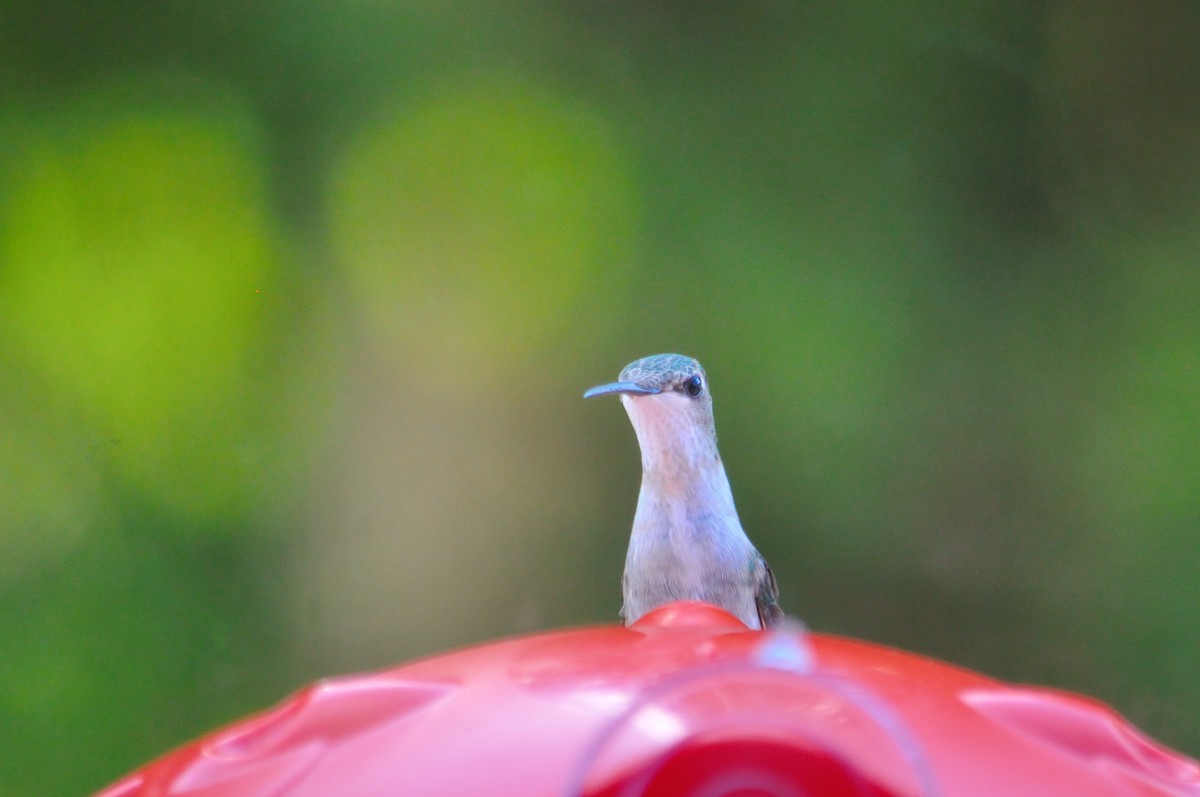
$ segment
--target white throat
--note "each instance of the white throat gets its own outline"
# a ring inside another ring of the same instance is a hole
[[[684,529],[733,527],[742,534],[727,476],[718,452],[710,415],[696,412],[692,399],[673,392],[648,396],[622,396],[622,401],[635,429],[641,452],[643,475],[634,531],[639,527]]]

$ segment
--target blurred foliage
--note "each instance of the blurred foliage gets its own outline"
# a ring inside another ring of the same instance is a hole
[[[1200,6],[1181,0],[1022,3],[410,4],[39,2],[12,0],[0,14],[0,728],[0,794],[82,794],[195,734],[268,704],[306,681],[534,628],[616,620],[617,584],[637,486],[636,443],[619,408],[577,399],[634,357],[672,349],[700,357],[714,380],[721,444],[745,524],[777,572],[787,608],[818,629],[881,640],[1013,679],[1063,686],[1103,698],[1167,744],[1200,751],[1197,612],[1200,596],[1200,162]]]
[[[390,120],[377,121],[360,140],[350,143],[344,163],[334,170],[330,210],[333,244],[339,265],[375,334],[394,338],[414,361],[436,365],[438,379],[458,381],[473,371],[504,371],[509,351],[528,351],[544,338],[561,335],[569,312],[592,281],[615,278],[626,265],[636,208],[629,165],[622,162],[603,121],[562,97],[536,94],[520,82],[462,74],[428,99],[401,105]]]
[[[96,113],[69,113],[57,121],[65,132],[23,139],[11,161],[5,219],[3,292],[9,309],[3,320],[13,354],[50,394],[60,397],[95,433],[102,459],[119,471],[122,478],[191,516],[226,515],[262,472],[249,446],[263,414],[261,403],[245,400],[255,388],[253,349],[270,335],[259,294],[274,293],[277,268],[262,190],[261,168],[227,120],[238,115],[223,107],[207,118],[194,110],[165,107],[123,107],[119,98],[98,97]]]

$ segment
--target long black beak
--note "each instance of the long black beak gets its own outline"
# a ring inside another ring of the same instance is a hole
[[[584,399],[602,395],[615,394],[642,395],[651,395],[661,393],[660,389],[643,387],[633,382],[619,381],[590,388],[583,395]]]

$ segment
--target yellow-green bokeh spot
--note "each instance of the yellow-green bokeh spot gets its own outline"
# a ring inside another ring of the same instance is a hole
[[[604,120],[568,99],[512,82],[490,79],[438,92],[366,129],[350,147],[333,182],[331,212],[335,250],[363,312],[375,330],[403,346],[419,342],[423,351],[453,359],[458,364],[482,369],[497,353],[525,350],[559,330],[587,291],[590,280],[624,266],[637,215],[630,170]]]
[[[236,104],[209,103],[199,110],[173,103],[115,102],[108,96],[63,119],[58,132],[44,131],[15,152],[5,170],[10,182],[0,218],[0,290],[4,307],[0,336],[13,355],[83,418],[117,477],[179,509],[191,512],[219,511],[244,498],[255,474],[241,464],[256,418],[248,359],[261,329],[260,291],[269,291],[277,268],[264,203],[261,167],[244,114]]]

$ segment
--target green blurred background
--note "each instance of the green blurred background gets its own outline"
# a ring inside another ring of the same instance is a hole
[[[277,700],[304,682],[519,632],[617,619],[618,582],[639,479],[636,441],[617,402],[583,402],[579,395],[639,355],[676,350],[701,358],[713,381],[722,448],[745,525],[776,571],[786,607],[817,629],[889,643],[1012,679],[1060,686],[1101,697],[1158,738],[1193,754],[1200,749],[1200,10],[1194,1],[811,3],[195,2],[7,0],[0,12],[0,739],[0,795],[75,795],[97,788],[173,745]]]

